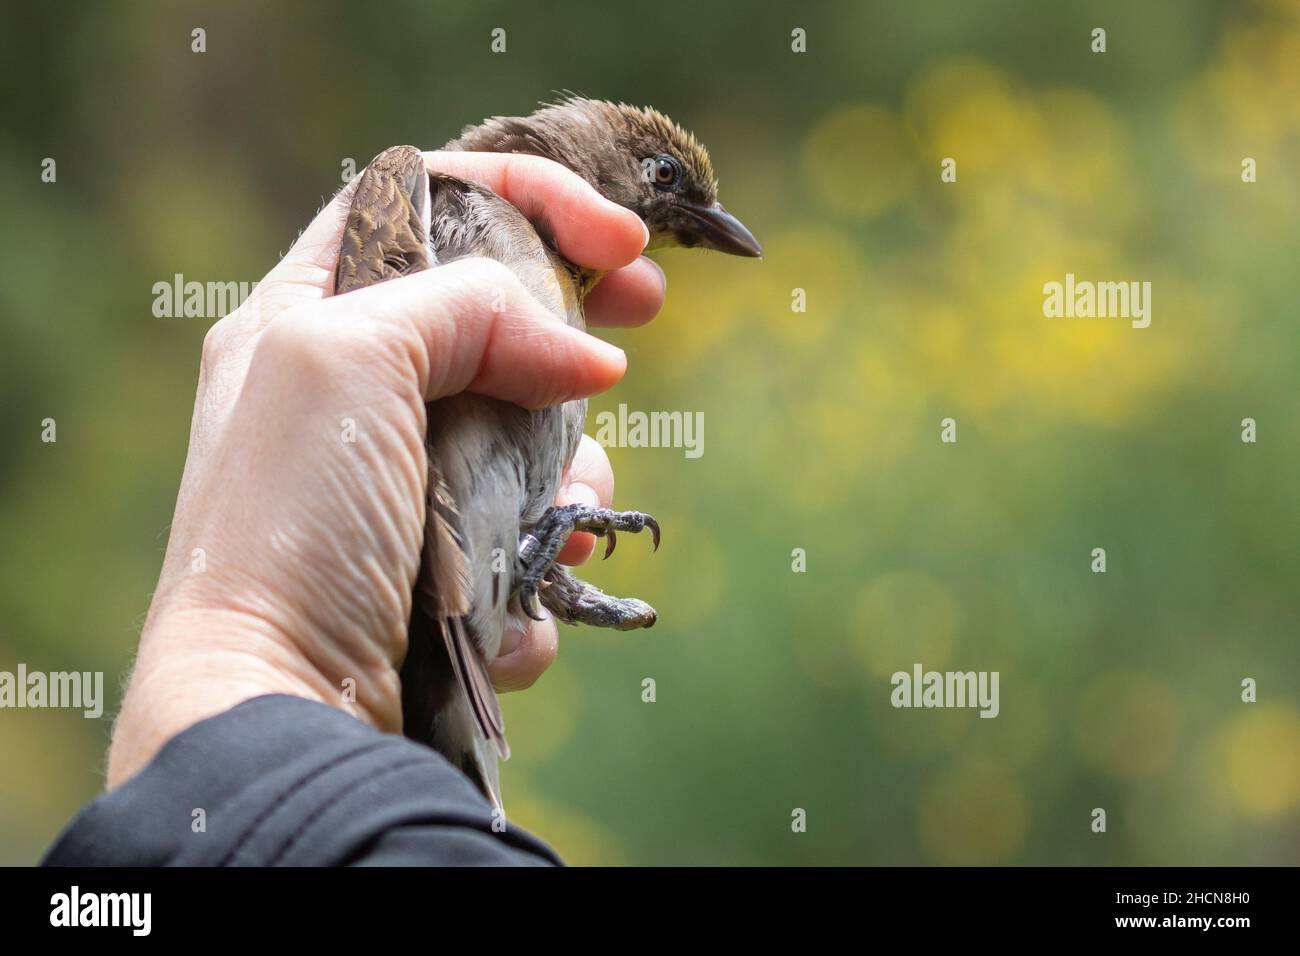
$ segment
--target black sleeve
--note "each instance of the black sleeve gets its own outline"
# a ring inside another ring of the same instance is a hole
[[[402,737],[382,733],[335,708],[298,698],[278,695],[256,698],[190,727],[169,741],[140,774],[85,806],[58,837],[42,863],[47,866],[266,865],[549,865],[561,862],[545,844],[507,822],[502,833],[494,832],[491,807],[469,780],[439,754]]]

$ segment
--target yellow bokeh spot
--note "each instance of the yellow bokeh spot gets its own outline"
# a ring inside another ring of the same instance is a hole
[[[1179,719],[1177,702],[1171,690],[1164,684],[1144,673],[1112,672],[1094,681],[1082,695],[1076,729],[1077,746],[1086,762],[1099,772],[1121,779],[1137,778],[1158,772],[1168,764],[1177,743]]]
[[[1042,152],[1037,157],[1027,157],[1021,169],[1026,181],[1042,199],[1057,204],[1070,215],[1070,222],[1076,229],[1081,222],[1099,227],[1111,235],[1120,234],[1132,217],[1136,202],[1127,161],[1130,145],[1117,120],[1101,101],[1090,93],[1070,88],[1058,88],[1038,94],[1035,99],[1046,139]]]
[[[960,608],[950,591],[928,576],[917,572],[891,572],[877,578],[857,593],[851,613],[855,649],[865,667],[875,677],[886,677],[901,670],[910,672],[913,664],[919,662],[929,669],[939,668],[948,662],[957,639],[962,617]]]
[[[1041,153],[1045,138],[1041,120],[1031,101],[1014,90],[1002,70],[977,60],[961,59],[947,62],[922,77],[908,93],[906,113],[909,124],[915,129],[927,162],[931,164],[934,182],[938,181],[940,160],[945,157],[957,158],[958,183],[966,176],[1009,175],[1024,156]]]
[[[1232,722],[1222,740],[1216,769],[1224,774],[1233,803],[1247,817],[1258,820],[1272,820],[1292,812],[1300,803],[1300,713],[1292,706],[1281,704],[1252,705],[1246,713]]]
[[[1241,189],[1240,162],[1248,156],[1257,162],[1260,181],[1270,183],[1270,205],[1283,216],[1289,215],[1300,195],[1294,177],[1280,173],[1295,166],[1295,142],[1300,133],[1300,99],[1295,92],[1300,86],[1300,32],[1294,24],[1258,22],[1228,30],[1211,66],[1187,86],[1176,113],[1178,131],[1186,147],[1179,154],[1197,173],[1227,189]],[[1278,0],[1298,8],[1295,0]]]
[[[829,330],[838,333],[864,325],[868,299],[857,248],[849,238],[835,229],[817,226],[801,226],[777,234],[768,242],[762,270],[747,287],[753,296],[754,309],[765,317],[768,329],[779,339],[792,344],[806,345],[823,339]],[[796,290],[802,290],[802,302],[798,301]]]
[[[925,848],[938,862],[947,865],[990,865],[1013,860],[1022,846],[1027,827],[1027,803],[1019,786],[1004,767],[992,760],[973,758],[943,774],[928,787],[922,799],[919,817],[920,838]]]
[[[1300,20],[1300,0],[1254,0],[1255,5],[1268,13]]]
[[[1017,426],[1033,420],[1058,423],[1063,417],[1111,427],[1155,411],[1163,399],[1185,383],[1216,331],[1207,321],[1207,306],[1201,290],[1175,275],[1154,273],[1145,265],[1125,261],[1108,242],[1071,238],[1061,222],[1034,217],[1016,219],[1015,238],[1008,238],[1006,229],[982,217],[967,216],[952,229],[945,250],[947,289],[916,295],[914,343],[923,372],[943,381],[965,408],[986,415],[991,428],[1005,431],[1011,422],[1005,411],[1014,403]],[[1082,317],[1044,316],[1048,282],[1064,286],[1068,272],[1076,283],[1139,282],[1138,290],[1151,327],[1133,328],[1135,299],[1129,303],[1130,316]]]
[[[908,199],[914,187],[918,170],[908,133],[893,113],[872,104],[854,104],[838,108],[822,119],[804,143],[803,162],[805,174],[816,195],[834,211],[854,217],[876,218]]]

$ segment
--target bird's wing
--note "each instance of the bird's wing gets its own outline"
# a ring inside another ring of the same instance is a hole
[[[361,174],[342,238],[335,287],[335,294],[341,294],[382,281],[422,270],[433,264],[428,248],[430,206],[428,177],[422,155],[412,146],[397,146],[382,152]]]

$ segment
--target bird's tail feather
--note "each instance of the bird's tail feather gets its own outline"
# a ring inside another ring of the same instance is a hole
[[[474,750],[471,755],[481,788],[497,810],[504,810],[502,801],[499,774],[498,753],[493,744],[482,737],[476,737],[474,744]]]
[[[491,743],[500,759],[508,759],[510,753],[504,732],[504,723],[498,700],[485,661],[473,644],[462,617],[454,617],[440,621],[440,629],[459,684],[466,697],[483,738]]]
[[[436,623],[457,680],[483,737],[491,742],[502,759],[508,759],[509,750],[504,733],[504,721],[483,655],[474,644],[466,618],[470,610],[472,583],[469,563],[458,529],[459,513],[443,478],[430,459],[428,480],[425,545],[416,596],[417,602]]]

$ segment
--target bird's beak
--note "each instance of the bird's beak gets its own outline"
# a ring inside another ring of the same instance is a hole
[[[686,205],[680,207],[696,224],[695,234],[699,247],[712,249],[728,254],[747,257],[760,257],[764,254],[761,245],[745,225],[716,202],[711,208]]]

